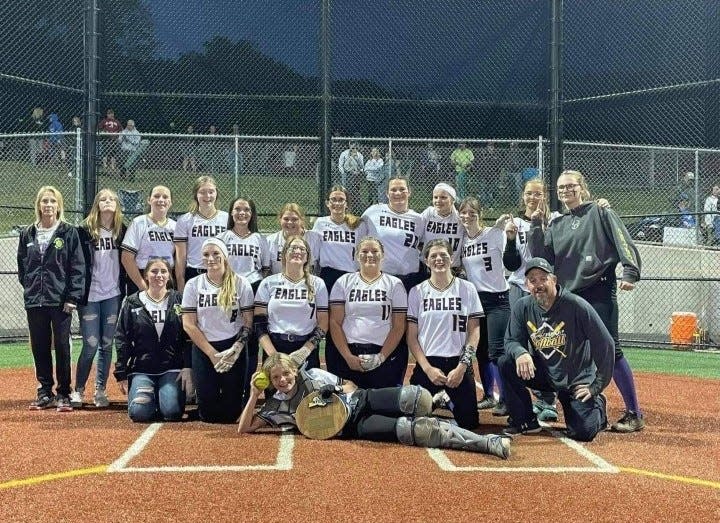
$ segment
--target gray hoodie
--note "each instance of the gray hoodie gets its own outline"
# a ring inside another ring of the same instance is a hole
[[[603,209],[594,202],[587,202],[552,220],[545,231],[540,221],[533,221],[528,242],[532,255],[542,257],[553,265],[559,284],[565,287],[572,292],[577,292],[592,286],[611,269],[613,272],[618,262],[623,264],[623,281],[634,283],[640,279],[640,259],[639,254],[626,228],[615,212],[610,209]]]
[[[515,359],[526,352],[533,355],[538,372],[546,373],[556,390],[571,390],[574,385],[587,384],[594,397],[607,387],[612,378],[614,363],[614,341],[595,310],[583,299],[567,291],[558,285],[558,295],[553,305],[546,311],[540,307],[533,296],[525,296],[513,306],[505,338],[505,351]]]

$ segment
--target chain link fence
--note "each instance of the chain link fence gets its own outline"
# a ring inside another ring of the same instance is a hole
[[[32,202],[40,185],[55,184],[64,195],[67,219],[78,223],[94,195],[85,195],[82,124],[112,107],[123,128],[131,118],[142,135],[141,151],[123,151],[112,134],[98,134],[95,158],[96,186],[120,189],[128,217],[142,210],[150,187],[160,183],[172,188],[174,215],[188,210],[194,178],[203,174],[216,177],[223,209],[234,195],[250,196],[257,202],[262,230],[277,230],[277,211],[285,201],[297,201],[310,215],[324,213],[324,138],[332,134],[330,181],[350,187],[355,213],[384,197],[382,186],[393,173],[409,177],[413,191],[410,205],[419,212],[430,204],[432,186],[446,180],[484,202],[487,220],[518,208],[521,181],[544,173],[549,148],[540,136],[547,135],[550,74],[551,3],[546,0],[446,0],[442,2],[313,0],[305,1],[215,0],[208,2],[129,0],[42,0],[0,4],[0,13],[8,28],[0,38],[6,51],[0,59],[0,132],[0,158],[5,184],[0,210],[0,275],[4,284],[0,299],[11,313],[0,320],[0,336],[25,335],[25,323],[15,265],[17,229],[33,220]],[[720,179],[720,57],[720,6],[712,0],[614,2],[591,0],[563,3],[564,166],[585,172],[594,195],[607,198],[623,219],[642,250],[644,279],[633,293],[620,293],[623,340],[648,343],[667,342],[673,312],[694,312],[710,346],[719,344],[717,240],[703,226],[705,200]],[[85,114],[89,80],[87,58],[99,56],[97,114]],[[466,180],[457,177],[450,158],[462,139],[475,156]],[[99,23],[99,49],[89,49],[86,18],[96,6]],[[339,162],[352,141],[364,159]]]

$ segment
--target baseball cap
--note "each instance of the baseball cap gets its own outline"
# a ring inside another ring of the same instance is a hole
[[[694,173],[692,172],[687,172],[686,175],[687,178],[690,179],[694,179]]]
[[[528,261],[524,275],[527,275],[529,271],[536,268],[544,271],[550,274],[554,274],[554,270],[547,260],[543,258],[538,257],[534,257]]]

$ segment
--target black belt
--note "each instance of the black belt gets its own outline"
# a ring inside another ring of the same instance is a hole
[[[271,339],[278,339],[284,341],[291,342],[302,341],[302,342],[306,341],[310,338],[311,334],[304,335],[276,333],[270,332]]]

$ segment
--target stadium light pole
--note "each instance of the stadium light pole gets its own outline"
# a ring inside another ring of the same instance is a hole
[[[84,43],[85,61],[84,112],[83,125],[82,174],[84,187],[83,204],[86,213],[88,212],[97,190],[95,153],[96,149],[96,134],[98,110],[99,30],[99,15],[98,0],[86,0],[84,22],[85,34]]]
[[[552,210],[559,210],[559,205],[556,187],[558,178],[563,168],[563,85],[562,81],[563,71],[563,62],[562,57],[563,47],[562,43],[563,33],[563,0],[551,0],[551,56],[550,65],[551,69],[550,82],[551,80],[549,127],[550,144],[549,181],[550,205]]]
[[[331,157],[332,145],[331,103],[330,54],[330,0],[322,0],[321,27],[321,40],[320,44],[321,54],[322,82],[322,122],[320,148],[320,160],[318,198],[318,217],[325,214],[324,196],[328,194],[330,187],[332,161]]]

